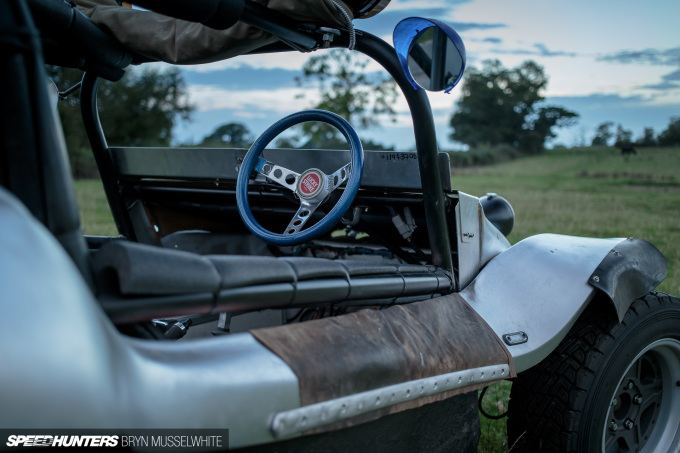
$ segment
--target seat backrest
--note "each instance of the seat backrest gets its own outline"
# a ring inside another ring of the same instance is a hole
[[[72,258],[87,281],[92,282],[86,244],[82,234],[73,181],[61,127],[56,110],[50,102],[38,31],[34,26],[25,3],[21,1],[0,2],[0,30],[14,45],[3,46],[0,62],[0,84],[4,92],[0,99],[0,184],[14,194],[53,234]]]

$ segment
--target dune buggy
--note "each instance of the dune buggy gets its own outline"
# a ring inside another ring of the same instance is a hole
[[[2,106],[0,148],[0,284],[5,321],[1,330],[0,429],[229,429],[229,448],[280,451],[336,450],[473,451],[480,435],[476,390],[500,380],[513,379],[508,428],[513,451],[677,451],[680,444],[680,300],[653,290],[666,277],[666,260],[654,246],[638,238],[597,239],[540,234],[511,246],[505,237],[515,221],[511,206],[499,196],[474,197],[453,188],[447,154],[438,152],[433,119],[425,89],[450,90],[463,77],[465,46],[452,28],[434,19],[408,18],[394,28],[394,46],[354,28],[352,19],[377,13],[387,1],[312,0],[254,2],[250,0],[138,1],[155,12],[125,8],[108,1],[8,0],[0,3]],[[127,65],[162,60],[185,64],[219,60],[246,53],[316,51],[346,46],[375,60],[393,77],[411,108],[416,153],[364,150],[353,126],[335,113],[315,110],[295,113],[274,124],[248,149],[110,147],[97,116],[97,81],[121,79]],[[80,91],[83,119],[120,238],[83,236],[53,94],[46,88],[44,62],[84,69]],[[337,128],[348,142],[348,150],[268,149],[267,145],[286,129],[306,121],[319,121]]]

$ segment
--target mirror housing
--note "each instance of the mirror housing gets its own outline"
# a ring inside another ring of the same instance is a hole
[[[466,51],[462,40],[456,31],[445,23],[432,19],[412,17],[403,20],[396,26],[393,35],[394,46],[403,71],[415,90],[422,88],[431,91],[444,91],[448,93],[461,80],[466,64]]]

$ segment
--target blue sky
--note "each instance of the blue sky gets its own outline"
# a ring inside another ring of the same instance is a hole
[[[468,65],[479,66],[484,59],[496,58],[510,68],[530,58],[542,65],[550,79],[545,95],[549,104],[563,106],[579,113],[581,117],[577,126],[561,130],[555,142],[571,146],[591,139],[596,126],[603,121],[612,121],[634,131],[634,137],[641,135],[643,127],[652,127],[658,132],[666,127],[671,116],[680,116],[680,0],[655,0],[643,3],[638,0],[560,1],[548,0],[393,0],[384,12],[369,20],[355,20],[355,26],[379,36],[391,43],[391,31],[400,20],[409,16],[429,17],[448,22],[459,32],[467,48]],[[272,123],[291,112],[313,107],[314,92],[302,98],[294,80],[309,55],[298,53],[246,56],[207,65],[182,67],[193,103],[197,106],[193,122],[176,126],[175,135],[177,142],[197,141],[221,124],[238,121],[247,125],[256,136]],[[407,150],[413,147],[413,133],[404,101],[397,102],[398,120],[393,124],[385,121],[381,128],[358,132],[363,136]],[[454,148],[455,144],[448,140],[448,122],[460,93],[459,87],[449,94],[430,93],[440,146],[445,149]]]

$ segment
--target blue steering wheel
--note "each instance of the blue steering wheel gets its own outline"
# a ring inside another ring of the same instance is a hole
[[[342,117],[331,112],[320,110],[307,110],[292,114],[276,122],[257,139],[247,152],[238,174],[236,190],[237,204],[240,216],[247,227],[252,233],[269,243],[282,246],[299,244],[323,235],[337,224],[350,207],[359,189],[364,165],[364,154],[360,139],[350,124]],[[317,121],[324,122],[338,129],[348,142],[352,161],[328,176],[317,168],[311,168],[300,174],[270,162],[260,157],[261,153],[274,138],[292,126],[309,121]],[[300,199],[300,207],[282,234],[277,234],[263,228],[254,218],[248,200],[248,182],[253,171],[260,173],[269,179],[292,191]],[[302,231],[303,227],[318,207],[326,201],[329,195],[346,180],[347,184],[339,200],[326,216],[314,225]]]

